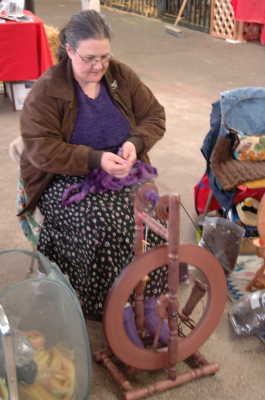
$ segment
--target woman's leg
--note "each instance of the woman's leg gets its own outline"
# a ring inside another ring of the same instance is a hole
[[[110,191],[103,193],[90,194],[80,202],[73,203],[69,206],[64,206],[61,201],[62,193],[71,185],[82,181],[84,177],[62,176],[58,175],[46,190],[40,200],[38,205],[45,218],[38,245],[38,250],[58,265],[62,272],[68,276],[73,287],[84,304],[84,310],[88,313],[102,314],[106,298],[115,280],[125,265],[133,259],[134,233],[134,225],[133,206],[131,200],[131,191],[128,187],[116,192]],[[146,287],[146,297],[156,297],[167,291],[167,267],[161,267],[152,273]],[[163,240],[150,231],[148,235],[148,241],[151,247],[161,244]]]

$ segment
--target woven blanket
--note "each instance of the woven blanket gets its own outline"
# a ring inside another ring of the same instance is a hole
[[[259,179],[265,178],[265,161],[258,161],[254,162],[250,161],[240,161],[233,158],[233,153],[231,145],[231,139],[225,137],[221,137],[216,144],[212,155],[211,166],[214,175],[218,178],[222,185],[224,190],[227,191],[233,190],[239,185],[247,181],[251,181]]]

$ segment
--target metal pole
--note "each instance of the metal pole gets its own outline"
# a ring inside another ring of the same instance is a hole
[[[25,0],[25,10],[27,10],[31,12],[35,15],[35,11],[34,0]]]

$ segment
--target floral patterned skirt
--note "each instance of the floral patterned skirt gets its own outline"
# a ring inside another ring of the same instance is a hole
[[[39,201],[38,206],[45,217],[38,244],[38,250],[58,265],[62,272],[68,276],[73,287],[84,304],[87,313],[102,313],[105,301],[113,283],[123,269],[133,258],[134,234],[134,220],[131,188],[125,188],[119,191],[108,191],[104,193],[97,193],[89,194],[83,201],[75,202],[68,206],[63,205],[61,198],[63,193],[69,186],[83,181],[84,177],[56,175],[53,181],[45,191]],[[150,274],[145,291],[145,297],[155,297],[167,292],[167,266],[162,266]],[[147,240],[151,247],[164,243],[164,240],[149,229]]]

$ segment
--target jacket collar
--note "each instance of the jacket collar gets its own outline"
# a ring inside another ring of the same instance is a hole
[[[48,86],[46,94],[50,96],[62,99],[68,101],[73,101],[74,92],[73,87],[74,89],[74,82],[72,69],[71,62],[70,58],[67,56],[61,61],[59,63],[52,67],[53,71],[52,77]]]
[[[54,72],[47,88],[46,95],[58,98],[71,102],[74,98],[74,79],[71,62],[70,58],[67,56],[52,68]],[[105,74],[104,78],[108,88],[109,93],[112,95],[118,94],[119,90],[124,88],[127,84],[120,75],[117,69],[117,62],[111,59],[109,67]]]

